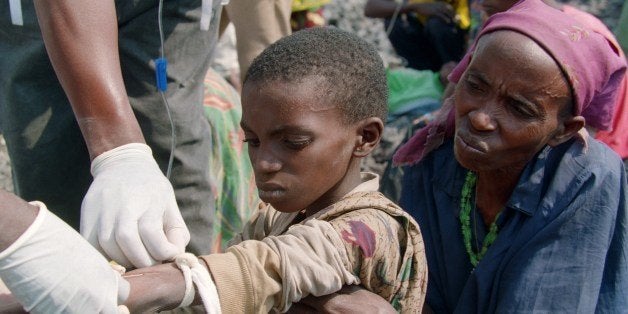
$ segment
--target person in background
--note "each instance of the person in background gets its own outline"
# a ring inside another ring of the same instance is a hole
[[[585,126],[603,129],[609,125],[618,89],[626,70],[626,61],[603,36],[590,30],[582,23],[538,0],[525,0],[488,19],[470,51],[450,75],[450,80],[457,83],[453,96],[447,100],[440,115],[398,150],[393,159],[396,164],[405,166],[401,205],[418,220],[425,240],[429,274],[426,308],[438,313],[562,312],[609,313],[623,312],[628,306],[625,292],[628,288],[628,226],[627,183],[622,161],[612,150],[589,135]]]
[[[241,77],[243,79],[253,59],[267,47],[279,39],[291,34],[291,26],[290,21],[293,0],[257,0],[253,1],[243,0],[230,0],[226,7],[228,18],[235,27],[236,37],[236,47],[238,55]]]
[[[291,23],[291,28],[293,32],[307,28],[324,26],[328,24],[323,14],[325,7],[331,0],[293,0],[292,4]]]
[[[24,199],[42,201],[55,213],[83,234],[95,246],[108,257],[126,266],[147,266],[172,258],[190,244],[188,250],[200,253],[210,253],[215,197],[211,192],[209,179],[210,127],[202,112],[203,82],[217,35],[218,18],[221,7],[219,2],[203,11],[200,0],[164,1],[162,11],[158,1],[94,1],[42,1],[26,2],[0,1],[0,105],[3,130],[11,160],[16,193]],[[163,55],[168,59],[167,88],[162,96],[155,84],[155,59]],[[164,98],[170,103],[169,111],[165,108]],[[164,36],[163,47],[160,40],[160,28]],[[171,173],[170,181],[165,174],[169,169]],[[177,145],[172,153],[173,139]],[[201,12],[213,12],[207,16]]]
[[[470,18],[467,0],[440,1],[420,0],[414,0],[397,2],[393,0],[368,0],[364,9],[364,14],[368,17],[385,19],[385,25],[389,39],[397,53],[407,61],[407,66],[419,70],[431,70],[437,73],[444,64],[453,61],[458,62],[465,52],[466,45],[466,33],[470,26]]]
[[[210,66],[210,68],[219,74],[240,93],[241,91],[241,77],[237,51],[236,46],[236,42],[235,28],[229,20],[225,10],[222,11],[219,35],[219,39],[215,48],[213,57]]]

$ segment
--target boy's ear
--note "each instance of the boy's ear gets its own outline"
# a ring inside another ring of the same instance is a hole
[[[581,116],[574,116],[568,118],[564,120],[562,126],[554,136],[548,141],[548,145],[554,147],[563,143],[567,141],[573,137],[577,132],[585,126],[585,118]]]
[[[357,128],[358,134],[356,144],[353,155],[356,157],[364,157],[371,153],[376,146],[379,142],[381,138],[383,132],[384,126],[382,119],[375,117],[370,117],[361,121],[357,124],[358,130]]]

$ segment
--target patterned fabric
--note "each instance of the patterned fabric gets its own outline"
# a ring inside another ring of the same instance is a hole
[[[363,286],[367,289],[381,296],[390,302],[396,310],[405,313],[420,313],[423,305],[427,287],[427,268],[423,241],[420,230],[416,222],[408,214],[379,192],[357,192],[347,196],[337,203],[333,207],[316,218],[320,220],[329,221],[340,233],[345,242],[350,262],[355,267],[353,271],[355,275],[359,277]],[[397,230],[393,227],[395,222],[401,224],[402,228]]]
[[[345,268],[358,278],[363,287],[385,298],[399,311],[406,313],[420,313],[423,304],[427,287],[427,268],[423,240],[417,223],[403,210],[376,190],[376,178],[374,189],[356,189],[336,203],[312,216],[303,219],[301,213],[280,213],[269,205],[261,202],[255,217],[245,227],[241,235],[235,237],[231,245],[237,245],[247,240],[262,240],[269,237],[274,237],[293,232],[293,228],[314,221],[327,221],[342,239],[335,246],[346,253]],[[282,276],[293,278],[289,273],[300,271],[283,265],[282,269],[289,269]],[[290,285],[284,285],[281,289],[290,290]],[[310,250],[303,243],[301,250]],[[259,256],[266,255],[258,252]],[[338,246],[345,246],[343,250]],[[326,240],[321,238],[318,242]],[[368,181],[362,185],[372,182]]]
[[[241,231],[244,224],[252,214],[259,200],[257,194],[253,177],[252,167],[249,160],[246,146],[243,141],[244,135],[239,125],[241,114],[240,97],[233,87],[226,82],[218,73],[211,68],[206,75],[204,83],[205,87],[204,108],[206,117],[210,124],[212,131],[212,147],[210,159],[211,188],[216,198],[216,219],[213,230],[214,243],[213,248],[214,253],[222,251],[226,246],[228,240]]]

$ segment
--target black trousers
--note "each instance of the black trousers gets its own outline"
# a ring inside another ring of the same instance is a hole
[[[398,55],[407,61],[407,66],[419,70],[426,70],[439,71],[442,65],[450,61],[459,61],[462,57],[465,51],[465,45],[466,31],[462,30],[454,23],[449,23],[438,17],[429,17],[424,26],[415,15],[400,15],[395,21],[392,29],[388,37],[391,43]],[[391,20],[386,18],[385,23],[386,30],[390,26]]]

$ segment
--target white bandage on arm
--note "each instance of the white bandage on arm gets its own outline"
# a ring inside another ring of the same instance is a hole
[[[221,309],[217,289],[213,280],[207,269],[200,264],[197,257],[190,253],[183,253],[175,257],[175,264],[183,273],[185,280],[185,295],[179,307],[184,307],[190,305],[194,299],[195,293],[194,284],[196,286],[201,297],[206,312],[210,314],[221,314]]]
[[[45,205],[39,201],[30,203],[39,207],[39,212],[34,222],[16,241],[0,254],[0,277],[27,311],[33,313],[59,313],[63,312],[82,313],[117,313],[118,302],[127,299],[129,288],[128,283],[112,269],[106,259],[75,231],[70,226],[48,211]]]

